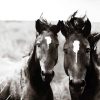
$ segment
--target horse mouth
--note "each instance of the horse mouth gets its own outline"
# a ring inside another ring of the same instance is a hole
[[[69,87],[70,89],[70,93],[73,95],[81,95],[84,91],[84,89],[85,87],[78,88],[74,87]]]
[[[55,71],[53,71],[49,73],[50,72],[44,73],[42,70],[41,74],[42,80],[47,83],[50,83],[51,82],[53,78],[55,73],[53,72]]]

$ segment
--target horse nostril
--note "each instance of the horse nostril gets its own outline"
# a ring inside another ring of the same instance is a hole
[[[86,82],[84,80],[78,81],[75,82],[74,80],[70,80],[69,83],[70,86],[73,87],[79,87],[80,88],[85,86]]]
[[[52,75],[54,78],[55,73],[56,72],[52,71]]]
[[[44,76],[45,76],[45,74],[42,70],[41,74]]]
[[[41,71],[41,74],[42,80],[46,82],[46,83],[50,83],[51,82],[53,78],[55,73],[53,72],[55,71],[48,72],[50,71],[47,72]]]
[[[83,79],[80,85],[82,87],[84,87],[86,83]]]
[[[74,84],[73,80],[70,80],[69,83],[69,85],[73,87],[74,85]]]
[[[55,72],[54,74],[54,71],[50,72],[46,72],[42,71],[41,74],[44,76],[54,76]]]

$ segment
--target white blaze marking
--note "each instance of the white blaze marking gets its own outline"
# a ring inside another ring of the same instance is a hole
[[[43,61],[40,61],[41,69],[43,72],[46,72],[45,66]]]
[[[49,36],[45,37],[45,38],[47,42],[47,46],[48,44],[48,47],[51,42],[51,38],[52,37]]]
[[[38,41],[37,40],[37,44],[40,44],[42,42]]]
[[[79,48],[80,42],[77,40],[75,40],[73,44],[73,51],[75,52],[76,56],[76,64],[77,62],[77,54],[79,50]]]

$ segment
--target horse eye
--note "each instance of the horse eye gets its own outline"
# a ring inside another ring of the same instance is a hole
[[[35,44],[39,47],[40,47],[40,43]]]
[[[86,53],[89,53],[90,52],[90,48],[86,48]]]
[[[94,49],[95,52],[97,50],[97,46],[95,46]]]
[[[55,44],[56,48],[60,45],[59,44]]]
[[[67,55],[68,52],[68,49],[64,49],[64,51]]]
[[[49,46],[53,46],[53,43],[50,43]]]

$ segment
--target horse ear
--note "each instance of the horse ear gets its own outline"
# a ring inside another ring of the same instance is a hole
[[[85,19],[84,22],[85,24],[83,28],[82,29],[82,30],[84,34],[82,34],[86,37],[88,37],[91,32],[91,23],[88,18],[83,18]]]
[[[88,39],[92,48],[93,50],[94,48],[99,40],[100,40],[100,34],[98,33],[92,33],[94,34],[90,34],[90,37],[89,35]]]
[[[72,18],[74,18],[76,15],[78,11],[79,10],[75,11],[71,17]]]
[[[76,11],[69,17],[67,21],[69,21],[75,17],[78,11],[79,10]]]
[[[56,24],[58,25],[52,25],[50,28],[51,31],[55,34],[57,34],[60,30],[60,21]]]
[[[41,33],[45,28],[44,25],[44,23],[43,23],[38,19],[35,24],[36,30],[40,35]]]
[[[96,35],[94,37],[94,43],[97,43],[100,39],[100,34],[99,33],[95,33]]]
[[[66,38],[68,35],[67,33],[68,31],[67,25],[66,27],[63,21],[60,21],[60,26],[61,32]]]

